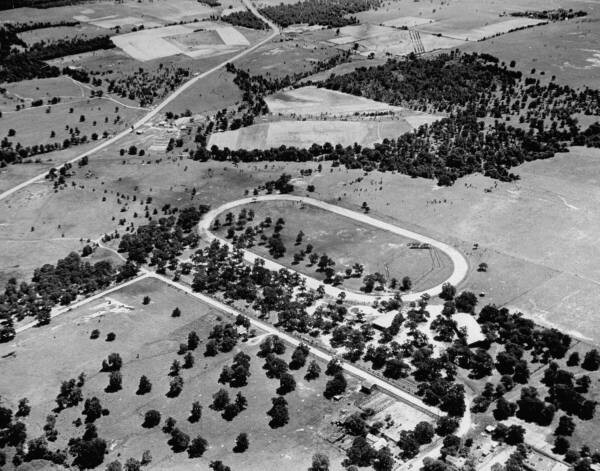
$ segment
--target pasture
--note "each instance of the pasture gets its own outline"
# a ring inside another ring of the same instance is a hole
[[[293,115],[305,117],[327,115],[331,116],[342,115],[351,115],[357,113],[392,112],[401,112],[403,108],[361,97],[313,86],[306,86],[301,88],[276,93],[265,98],[270,112],[274,114]]]
[[[258,124],[232,131],[228,131],[212,134],[209,141],[208,147],[215,145],[221,148],[227,147],[233,150],[242,149],[263,149],[276,148],[282,145],[300,148],[309,148],[313,143],[322,144],[329,143],[333,145],[340,144],[347,146],[357,143],[363,146],[370,146],[387,138],[392,139],[413,129],[409,122],[401,117],[395,120],[349,121],[279,121]]]
[[[11,128],[17,133],[9,138],[15,145],[18,141],[24,146],[62,142],[72,136],[67,128],[79,129],[79,136],[87,136],[90,141],[95,132],[100,140],[104,132],[112,135],[132,124],[141,114],[141,110],[127,108],[106,98],[86,98],[81,100],[61,102],[55,105],[45,105],[40,107],[30,108],[4,115],[0,121],[0,136],[6,136]],[[118,116],[119,120],[115,122]]]
[[[318,279],[324,279],[324,274],[316,271],[317,267],[310,264],[308,257],[298,263],[294,263],[293,255],[303,249],[310,243],[313,247],[313,252],[319,255],[326,254],[335,261],[334,271],[342,273],[356,263],[364,264],[364,275],[378,272],[384,274],[388,280],[395,278],[400,281],[405,276],[411,277],[414,292],[428,288],[442,282],[451,274],[453,267],[447,256],[439,251],[412,249],[407,246],[410,240],[402,237],[315,207],[284,201],[254,203],[245,208],[255,210],[254,220],[251,224],[257,225],[267,217],[271,217],[273,224],[281,217],[286,221],[280,238],[286,248],[284,256],[275,260],[281,264]],[[362,285],[362,277],[344,279],[344,285],[357,291]],[[262,256],[272,258],[266,246],[258,244],[248,249]],[[301,231],[305,233],[300,245],[295,244],[297,234]],[[224,238],[228,228],[223,226],[217,233]],[[265,234],[269,238],[273,229],[265,229]],[[225,219],[225,214],[218,217],[223,225]]]
[[[471,273],[460,288],[486,293],[478,304],[493,303],[519,309],[538,322],[556,326],[568,332],[590,339],[597,339],[600,335],[600,320],[590,314],[600,304],[600,272],[595,261],[600,255],[600,245],[595,235],[600,228],[600,220],[594,208],[599,197],[597,185],[600,180],[599,150],[574,147],[569,153],[559,154],[552,159],[527,163],[515,169],[522,179],[512,183],[502,183],[477,175],[459,179],[453,187],[439,187],[432,181],[385,173],[365,176],[364,172],[337,168],[306,180],[316,186],[315,197],[357,210],[365,200],[370,207],[372,216],[395,223],[449,243],[462,250],[470,261]],[[489,264],[488,272],[478,272],[477,267],[482,261]],[[474,243],[480,244],[478,249],[473,248]]]
[[[256,356],[262,332],[256,332],[258,337],[245,343],[239,342],[232,352],[209,357],[203,355],[209,331],[221,320],[231,322],[224,314],[156,280],[147,279],[136,283],[55,319],[50,326],[32,329],[20,335],[15,343],[0,345],[2,355],[11,352],[15,354],[1,360],[4,372],[14,380],[0,387],[3,401],[13,407],[21,397],[28,397],[32,407],[30,416],[25,419],[29,435],[33,437],[43,434],[42,427],[55,405],[54,400],[61,382],[84,372],[87,378],[82,392],[85,399],[96,395],[111,414],[95,420],[99,436],[107,440],[109,453],[105,457],[105,464],[117,458],[123,462],[130,457],[140,458],[144,450],[150,449],[153,459],[148,469],[188,469],[192,466],[206,468],[211,460],[221,459],[234,469],[277,470],[292,463],[306,469],[316,449],[328,453],[337,471],[342,454],[320,437],[320,429],[360,394],[350,392],[357,388],[357,382],[348,376],[348,396],[340,402],[327,401],[322,395],[327,378],[323,375],[315,381],[304,381],[305,367],[292,372],[297,382],[297,389],[285,396],[289,406],[290,422],[281,428],[269,428],[267,413],[279,384],[278,379],[267,379],[262,368],[264,360]],[[176,426],[193,438],[200,435],[208,441],[210,447],[201,458],[189,459],[186,453],[173,453],[167,443],[169,436],[160,430],[169,415],[177,420]],[[194,352],[195,362],[192,368],[180,370],[184,383],[182,394],[174,398],[166,397],[170,379],[168,372],[174,359],[183,360],[177,353],[180,343],[186,342],[190,331],[196,331],[201,342]],[[217,383],[221,369],[232,362],[233,354],[241,350],[251,357],[251,375],[246,386],[233,388]],[[209,408],[214,393],[223,386],[233,399],[239,390],[246,398],[249,406],[230,422],[223,419],[220,413]],[[83,427],[78,428],[72,423],[81,413],[81,405],[61,411],[57,418],[58,439],[50,448],[64,447],[70,437],[82,435]],[[123,386],[120,391],[107,393],[108,374],[100,371],[101,362],[112,352],[118,352],[123,360]],[[143,428],[144,414],[151,409],[157,409],[163,416],[160,425],[153,428]],[[239,432],[248,432],[250,446],[245,453],[231,453]],[[203,407],[202,417],[198,423],[188,422],[192,401],[199,401]],[[146,375],[152,384],[152,391],[144,395],[135,395],[140,375]],[[101,331],[98,340],[89,339],[93,328]],[[173,318],[170,314],[176,306],[181,309],[181,317]],[[110,331],[117,335],[111,343],[104,339]],[[283,358],[289,362],[292,350],[289,345]],[[141,303],[145,295],[152,299],[146,306]]]

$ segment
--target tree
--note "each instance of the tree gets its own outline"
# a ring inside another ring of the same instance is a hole
[[[190,442],[190,437],[179,429],[175,427],[171,432],[171,437],[168,443],[171,447],[174,452],[181,452],[185,451],[188,447]]]
[[[597,349],[592,349],[585,354],[584,360],[581,365],[584,369],[591,371],[597,371],[600,366],[600,354]]]
[[[579,365],[580,361],[580,357],[578,352],[573,352],[569,357],[566,363],[568,365],[567,366],[571,367]]]
[[[412,280],[407,276],[406,276],[402,278],[402,284],[401,289],[404,291],[409,291],[412,287]]]
[[[170,385],[169,390],[167,394],[167,397],[173,398],[178,396],[181,392],[183,388],[183,378],[180,376],[176,376],[170,381]]]
[[[180,317],[181,315],[181,311],[179,307],[175,307],[171,314],[172,317]]]
[[[118,391],[122,389],[122,376],[120,371],[112,371],[109,376],[109,383],[106,389],[104,390],[107,392],[114,392]]]
[[[80,439],[72,440],[69,444],[69,452],[75,457],[74,464],[83,469],[91,469],[97,467],[103,462],[107,446],[106,442],[102,438],[95,437],[88,440]]]
[[[191,443],[188,450],[188,454],[190,458],[201,457],[204,453],[208,447],[208,443],[202,436],[197,436]]]
[[[415,427],[413,434],[414,437],[420,445],[431,443],[435,433],[432,425],[429,422],[423,421],[418,423]]]
[[[287,401],[282,397],[277,397],[272,399],[272,407],[267,413],[271,418],[269,424],[271,428],[276,428],[284,426],[289,420],[289,415],[287,407]]]
[[[443,437],[451,434],[458,429],[459,424],[457,419],[453,417],[447,416],[442,416],[438,418],[436,425],[436,434]]]
[[[247,399],[243,396],[241,392],[236,393],[236,398],[234,403],[238,410],[238,411],[242,411],[246,409],[247,405]]]
[[[446,300],[452,300],[454,297],[456,293],[456,288],[452,285],[449,283],[444,283],[442,286],[441,292],[439,296],[443,299]]]
[[[392,471],[395,463],[390,449],[386,446],[377,451],[375,455],[373,466],[376,471]]]
[[[516,445],[524,442],[524,438],[525,430],[522,426],[513,424],[509,426],[506,435],[505,440],[507,444],[512,445]]]
[[[276,392],[279,394],[284,395],[296,389],[296,383],[294,378],[291,374],[287,373],[283,373],[280,377],[280,385]]]
[[[144,421],[142,425],[144,428],[151,428],[156,426],[160,424],[161,419],[161,415],[159,411],[155,410],[149,410],[145,413],[144,420]]]
[[[28,416],[31,410],[28,399],[26,398],[21,398],[18,403],[18,407],[17,411],[15,415],[17,417],[24,417]]]
[[[508,401],[502,397],[497,400],[496,408],[493,412],[495,419],[499,421],[505,420],[514,415],[517,408],[516,404]]]
[[[348,460],[351,464],[355,464],[359,466],[368,466],[370,465],[375,453],[371,446],[369,444],[364,437],[358,435],[353,441],[351,447],[347,451]]]
[[[187,369],[192,368],[194,365],[195,361],[194,357],[192,353],[188,351],[185,355],[184,358],[184,362],[183,367]]]
[[[477,297],[474,293],[467,291],[463,291],[454,299],[456,308],[460,312],[473,313],[474,309],[478,302]]]
[[[214,410],[219,411],[223,410],[230,402],[229,394],[226,389],[221,389],[213,395],[213,402],[211,406]]]
[[[194,350],[197,348],[199,343],[199,339],[198,335],[195,331],[191,331],[188,335],[188,340],[187,342],[188,350]]]
[[[570,447],[570,443],[569,442],[565,437],[561,436],[557,436],[554,442],[554,447],[552,451],[557,454],[561,454],[562,455],[566,454]]]
[[[526,384],[529,380],[530,374],[528,366],[526,360],[518,360],[515,366],[513,378],[515,382],[522,384]]]
[[[195,401],[194,403],[193,401],[191,412],[189,417],[188,420],[193,423],[197,422],[201,419],[202,413],[202,408],[201,404],[197,401]]]
[[[562,415],[559,420],[559,423],[553,435],[560,436],[571,436],[575,429],[575,424],[572,418],[566,415]]]
[[[231,467],[224,465],[221,460],[210,461],[209,467],[214,471],[231,471]]]
[[[124,467],[124,471],[140,471],[141,469],[141,462],[136,459],[132,457],[130,457],[126,462]]]
[[[150,392],[152,388],[152,385],[149,379],[144,375],[141,375],[138,387],[136,394],[138,395],[142,395]]]
[[[97,397],[92,397],[91,399],[89,398],[85,400],[83,413],[86,417],[86,423],[93,423],[97,419],[101,417],[103,412],[101,404]]]
[[[328,456],[322,453],[315,453],[312,458],[312,464],[308,471],[329,471],[330,462]]]
[[[248,435],[245,433],[241,433],[237,436],[235,446],[233,450],[234,452],[238,453],[242,453],[248,449],[249,445]]]
[[[332,379],[327,382],[326,387],[324,392],[324,396],[328,399],[330,399],[334,396],[339,395],[345,392],[347,384],[346,380],[342,372],[337,372]]]
[[[318,363],[314,360],[312,360],[309,364],[305,378],[306,379],[310,381],[311,380],[318,378],[321,372],[321,369]]]

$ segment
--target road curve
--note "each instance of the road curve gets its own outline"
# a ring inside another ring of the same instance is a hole
[[[199,223],[199,233],[210,241],[215,239],[232,247],[231,243],[217,236],[210,231],[213,221],[219,214],[237,207],[257,202],[274,201],[291,201],[311,205],[355,220],[423,243],[427,243],[439,250],[443,251],[451,260],[453,264],[453,271],[450,277],[442,283],[423,291],[407,293],[401,296],[404,301],[414,301],[420,299],[423,294],[434,296],[439,294],[443,283],[449,283],[455,286],[459,285],[467,275],[469,267],[467,260],[458,250],[447,244],[415,232],[390,224],[355,211],[308,197],[289,195],[274,194],[245,198],[226,203],[208,212]],[[370,304],[377,298],[382,299],[391,298],[393,294],[368,294],[345,290],[329,285],[323,285],[327,294],[336,298],[340,293],[344,292],[348,301],[364,304]],[[274,270],[278,270],[283,268],[290,269],[274,261],[255,254],[248,250],[244,250],[244,256],[247,262],[253,263],[258,258],[265,260],[265,267]],[[316,289],[323,283],[312,277],[299,273],[305,280],[308,288]]]
[[[248,9],[255,15],[264,21],[270,26],[272,33],[266,38],[239,53],[231,58],[200,74],[191,78],[145,115],[131,126],[93,148],[76,156],[72,159],[58,166],[59,169],[68,164],[72,164],[80,160],[85,156],[89,156],[115,143],[149,121],[162,111],[166,106],[172,102],[182,93],[194,85],[200,80],[222,68],[228,63],[235,61],[259,48],[279,34],[279,30],[276,25],[267,18],[262,16],[250,2],[249,0],[242,0]],[[44,172],[1,193],[0,194],[0,200],[3,200],[22,189],[45,178],[48,172]]]

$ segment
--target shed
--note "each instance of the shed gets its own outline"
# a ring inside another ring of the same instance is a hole
[[[466,313],[457,313],[452,316],[452,318],[456,323],[459,330],[464,328],[466,332],[466,341],[469,346],[482,342],[486,341],[486,337],[483,333],[479,324],[474,316],[470,314]]]
[[[390,327],[395,317],[398,313],[398,311],[394,310],[381,315],[373,319],[372,323],[373,327],[377,329],[382,330],[386,329]]]
[[[369,380],[364,380],[361,384],[361,391],[366,393],[369,394],[374,390],[376,389],[376,384]]]

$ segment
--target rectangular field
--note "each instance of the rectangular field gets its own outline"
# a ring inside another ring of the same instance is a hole
[[[224,26],[209,22],[201,22],[201,28],[193,25],[187,26],[177,25],[140,31],[114,36],[112,39],[115,44],[133,58],[140,61],[147,61],[182,54],[195,58],[227,53],[238,47],[247,46],[251,43],[237,30],[231,26]]]
[[[254,125],[236,130],[212,134],[209,141],[209,146],[216,145],[220,148],[228,147],[233,150],[242,149],[263,149],[276,148],[282,145],[300,148],[308,148],[314,143],[323,145],[328,142],[333,145],[339,144],[346,146],[357,143],[363,146],[370,146],[386,138],[393,139],[413,129],[410,123],[401,117],[395,120],[383,121],[281,121]]]

